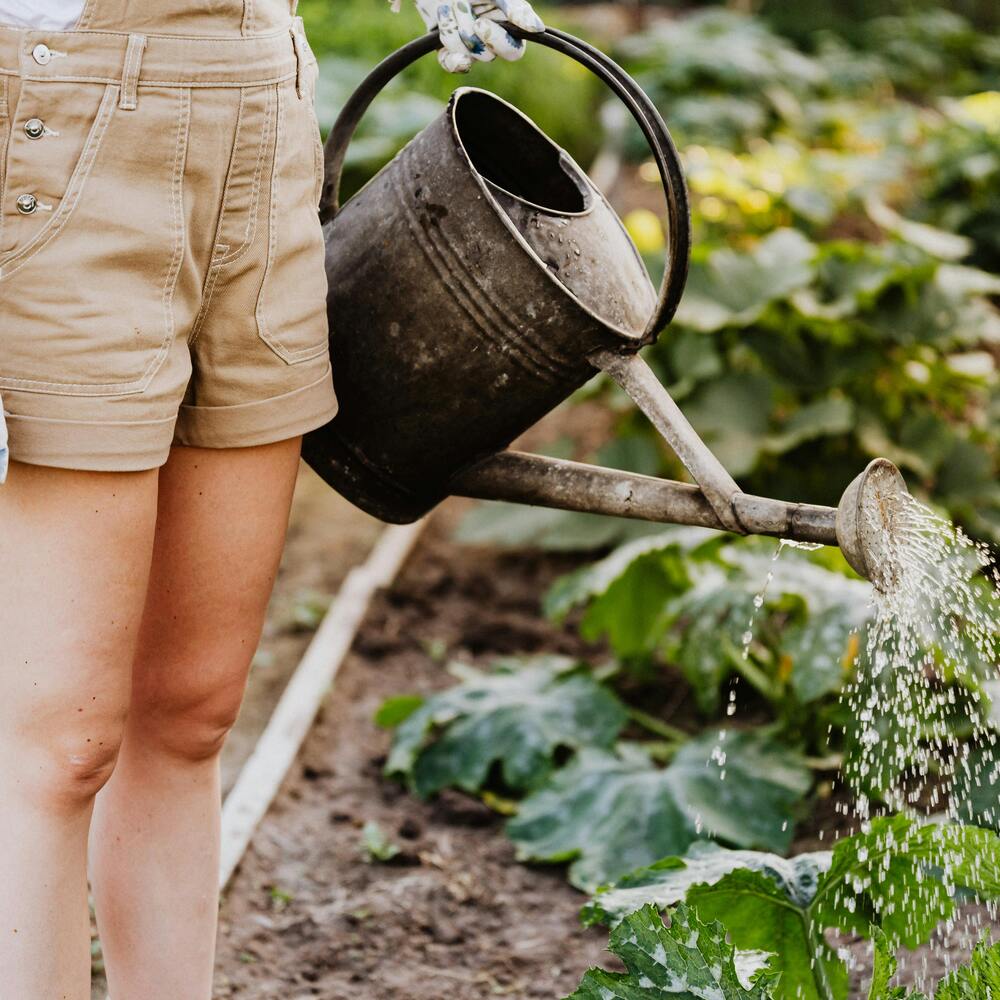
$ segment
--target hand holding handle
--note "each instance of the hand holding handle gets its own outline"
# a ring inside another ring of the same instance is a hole
[[[570,57],[598,76],[626,106],[644,134],[658,167],[667,202],[667,259],[656,307],[641,338],[635,341],[635,348],[654,341],[661,330],[672,319],[684,289],[688,271],[691,240],[688,194],[678,153],[668,130],[654,104],[633,79],[609,57],[580,39],[551,28],[538,34],[526,32],[512,24],[504,24],[505,29],[514,37],[526,38]],[[323,222],[331,220],[339,209],[339,192],[347,150],[361,120],[375,98],[404,70],[419,59],[441,47],[441,39],[436,31],[415,40],[383,60],[360,85],[344,106],[326,144],[326,175],[320,209]]]

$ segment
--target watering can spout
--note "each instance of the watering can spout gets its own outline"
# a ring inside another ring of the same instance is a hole
[[[461,475],[452,483],[455,494],[480,499],[495,500],[662,523],[703,527],[840,547],[851,567],[881,590],[890,588],[895,578],[892,539],[897,528],[901,502],[908,490],[896,466],[884,459],[875,460],[849,487],[837,508],[758,497],[735,490],[727,499],[735,528],[722,521],[702,487],[689,484],[509,450],[492,457]]]
[[[887,459],[876,459],[849,486],[837,508],[783,501],[745,494],[700,437],[640,355],[599,350],[590,356],[591,363],[611,376],[654,425],[696,481],[695,485],[510,451],[495,455],[457,477],[451,484],[451,491],[460,495],[682,525],[702,526],[742,534],[752,534],[840,547],[851,567],[882,590],[891,588],[896,576],[892,555],[906,488],[901,472]]]

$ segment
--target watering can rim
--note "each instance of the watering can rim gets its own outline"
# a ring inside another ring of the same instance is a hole
[[[504,25],[511,34],[551,49],[574,60],[598,77],[627,108],[646,139],[659,170],[666,201],[667,233],[666,264],[653,311],[641,335],[625,334],[623,346],[631,352],[653,342],[673,318],[684,290],[689,269],[691,246],[691,224],[688,191],[680,158],[672,138],[657,108],[635,80],[610,57],[581,39],[551,27],[540,33],[528,33],[510,23]],[[325,144],[325,177],[320,204],[320,217],[324,224],[329,223],[339,211],[339,190],[348,147],[361,120],[376,97],[406,68],[441,47],[439,32],[435,30],[410,42],[382,60],[356,89],[344,105]],[[616,329],[601,320],[611,331]]]
[[[486,180],[487,186],[492,187],[522,204],[550,215],[568,218],[581,218],[593,213],[596,203],[592,195],[601,193],[590,180],[586,173],[569,153],[548,136],[532,119],[513,104],[492,91],[464,84],[452,93],[446,109],[451,121],[453,134],[472,170],[478,178]],[[585,183],[581,192],[587,203],[583,210],[576,212],[556,210],[513,193],[496,182],[485,179],[473,163],[461,136],[457,119],[457,104],[464,97],[471,94],[482,95],[507,108],[523,119],[559,154],[561,163],[568,162]]]
[[[629,330],[600,315],[583,301],[545,262],[514,223],[491,189],[491,185],[516,201],[551,216],[570,218],[584,218],[593,214],[598,205],[603,205],[626,233],[625,226],[604,195],[570,154],[553,140],[527,115],[510,102],[490,91],[475,87],[462,86],[452,94],[446,110],[453,137],[478,186],[501,222],[522,249],[551,283],[588,317],[630,345],[642,345],[646,330],[646,323],[641,328]],[[582,181],[590,204],[583,212],[573,213],[554,211],[518,196],[489,180],[477,169],[462,139],[457,119],[458,104],[461,98],[470,94],[481,94],[504,106],[518,116],[560,155],[560,163],[570,165],[575,173],[574,182]],[[646,277],[650,291],[655,297],[656,291],[644,262],[633,242],[628,240],[635,258]]]

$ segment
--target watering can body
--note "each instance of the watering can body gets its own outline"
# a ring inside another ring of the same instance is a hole
[[[352,502],[390,523],[415,520],[445,498],[456,475],[506,446],[593,376],[592,353],[639,345],[657,298],[640,257],[615,212],[575,163],[514,108],[489,93],[464,88],[455,94],[446,110],[327,224],[331,351],[341,409],[335,420],[305,442],[306,457],[318,456],[322,474]]]
[[[439,47],[436,33],[415,41],[380,63],[347,102],[326,144],[326,177],[321,208],[326,239],[331,353],[340,410],[332,422],[306,436],[302,455],[320,476],[356,505],[385,521],[405,523],[421,517],[450,494],[840,545],[852,566],[878,584],[891,584],[883,542],[906,485],[892,463],[877,459],[852,483],[838,509],[745,495],[703,442],[638,353],[671,321],[683,291],[691,247],[686,185],[676,148],[656,108],[631,78],[603,53],[562,32],[550,30],[532,40],[569,56],[599,76],[631,113],[650,146],[666,194],[667,258],[659,291],[653,290],[639,254],[612,208],[579,167],[516,109],[487,92],[462,87],[442,114],[342,208],[337,199],[348,145],[370,103],[404,68]],[[650,419],[695,480],[690,484],[506,451],[508,445],[600,370],[611,376]]]

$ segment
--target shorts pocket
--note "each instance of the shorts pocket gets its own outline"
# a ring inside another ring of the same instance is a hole
[[[35,93],[35,86],[62,87],[50,82],[23,87],[14,124],[7,178],[0,264],[0,388],[68,395],[110,395],[142,391],[164,360],[173,336],[172,300],[185,242],[181,187],[190,113],[190,92],[177,88],[142,88],[137,111],[118,110],[118,86],[105,87],[78,157],[59,192],[59,167],[68,153],[57,144],[71,137],[81,90],[92,96],[92,88],[75,84],[54,104],[55,92]],[[52,205],[24,217],[28,225],[8,225],[11,199],[32,188]],[[52,134],[23,146],[16,126],[24,116],[43,117]],[[44,210],[49,219],[35,219]]]
[[[270,187],[270,207],[267,256],[255,312],[259,335],[277,355],[290,364],[306,361],[320,356],[328,350],[328,329],[326,319],[327,287],[323,233],[317,210],[320,184],[317,146],[319,142],[315,114],[308,96],[298,97],[294,85],[281,87],[278,92],[275,152]]]

